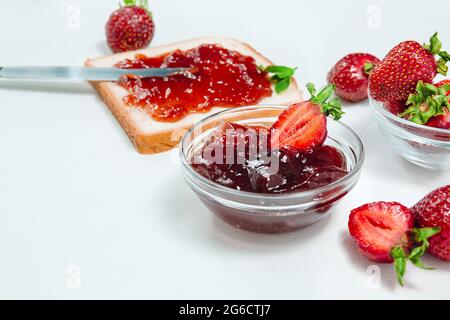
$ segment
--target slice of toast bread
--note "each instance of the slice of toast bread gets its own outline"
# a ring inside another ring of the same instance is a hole
[[[186,131],[196,122],[212,114],[224,109],[216,107],[205,113],[193,113],[175,123],[155,121],[144,109],[127,105],[123,99],[128,95],[128,91],[114,82],[90,82],[116,118],[136,148],[139,153],[148,154],[166,151],[176,146]],[[177,49],[188,50],[204,44],[219,44],[226,49],[237,51],[242,54],[253,57],[258,65],[266,66],[274,64],[247,44],[230,38],[213,36],[198,38],[163,46],[128,52],[87,60],[85,65],[89,67],[111,67],[118,62],[127,59],[133,59],[139,53],[147,56],[154,57],[169,53]],[[302,99],[302,94],[294,79],[289,88],[281,94],[273,93],[271,97],[264,98],[259,104],[272,105],[289,105]]]

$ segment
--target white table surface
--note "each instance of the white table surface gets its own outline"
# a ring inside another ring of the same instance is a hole
[[[439,268],[433,272],[409,268],[404,289],[397,285],[390,265],[380,265],[380,284],[366,270],[372,263],[357,254],[347,231],[348,214],[353,207],[376,200],[395,200],[410,206],[431,190],[450,182],[450,173],[428,171],[405,162],[387,146],[369,112],[367,103],[347,106],[344,121],[358,133],[364,142],[367,156],[360,181],[329,218],[297,233],[276,236],[258,235],[236,230],[215,219],[191,192],[183,180],[176,159],[176,152],[147,156],[139,155],[133,148],[114,118],[88,84],[1,83],[0,90],[0,298],[262,298],[266,299],[335,298],[393,299],[398,298],[450,298],[450,265],[427,257],[427,263]],[[421,1],[355,0],[338,1],[238,0],[217,1],[205,0],[151,0],[157,31],[153,46],[209,34],[226,35],[247,41],[277,63],[299,67],[297,78],[302,86],[310,81],[321,85],[331,64],[346,53],[364,50],[381,56],[396,43],[409,38],[425,41],[438,29],[445,47],[450,50],[450,33],[447,19],[432,19],[436,6],[444,13],[450,9],[449,1],[434,1],[434,6],[424,6]],[[110,53],[105,44],[104,23],[117,4],[117,0],[106,1],[70,0],[23,0],[11,2],[0,1],[0,65],[81,65],[85,59]],[[80,9],[80,29],[71,16]]]

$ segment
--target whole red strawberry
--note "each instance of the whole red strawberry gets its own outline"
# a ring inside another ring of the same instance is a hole
[[[437,227],[441,228],[441,232],[429,239],[429,247],[428,252],[444,261],[450,262],[450,185],[446,185],[431,192],[415,205],[411,209],[416,219],[416,223],[418,227]]]
[[[406,102],[404,101],[387,101],[384,106],[387,110],[396,115],[398,115],[403,112],[406,108]]]
[[[450,61],[450,55],[446,52],[441,50],[442,45],[435,33],[431,38],[429,44],[423,46],[415,41],[406,41],[399,44],[389,51],[385,58],[374,69],[371,73],[369,79],[369,90],[371,95],[375,100],[383,102],[394,101],[406,101],[411,93],[414,93],[417,84],[420,80],[426,83],[432,83],[437,73],[446,74],[448,69],[446,62]],[[436,54],[440,57],[437,62],[435,58]]]
[[[336,87],[335,91],[336,95],[347,101],[354,102],[362,101],[368,97],[368,83],[369,75],[372,70],[380,61],[377,57],[367,53],[353,53],[347,55],[338,61],[328,73],[328,82],[335,85]]]
[[[147,0],[139,0],[139,4],[136,0],[124,0],[124,6],[112,13],[106,25],[106,33],[108,45],[114,53],[140,49],[148,46],[153,38],[154,35],[155,27],[151,14],[147,7]]]
[[[412,212],[406,207],[396,202],[375,202],[366,204],[351,211],[348,224],[349,232],[357,244],[361,253],[370,260],[381,263],[394,263],[395,270],[397,274],[398,280],[403,286],[403,277],[405,273],[408,259],[418,267],[425,268],[420,259],[428,248],[428,244],[427,239],[440,231],[438,229],[430,228],[414,229],[414,218]]]

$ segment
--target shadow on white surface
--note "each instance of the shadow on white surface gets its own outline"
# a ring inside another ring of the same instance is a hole
[[[450,272],[450,264],[449,262],[445,262],[434,257],[430,255],[428,255],[423,259],[425,264],[425,265],[430,266],[436,269],[437,270],[441,270],[446,272]]]
[[[105,56],[109,56],[114,54],[108,46],[106,42],[107,41],[99,41],[97,45],[97,51],[98,51],[100,55]],[[96,57],[92,57],[90,58],[94,58]]]
[[[353,240],[350,236],[347,231],[342,231],[340,234],[341,243],[344,251],[348,256],[350,261],[358,272],[365,273],[368,267],[372,265],[379,266],[381,274],[380,273],[381,286],[385,288],[385,289],[394,290],[398,285],[394,270],[392,264],[378,264],[370,261],[360,254],[356,245]]]
[[[428,277],[433,275],[431,274],[434,270],[424,270],[417,268],[410,263],[409,263],[406,274],[404,279],[405,283],[404,287],[402,287],[398,284],[394,269],[392,264],[384,264],[372,262],[360,254],[356,245],[346,230],[340,233],[341,244],[350,261],[358,272],[366,272],[367,268],[372,265],[376,265],[380,268],[381,276],[380,278],[382,287],[391,291],[402,290],[423,290],[415,284],[415,279],[419,279],[421,273],[426,273],[427,278]],[[450,264],[439,260],[430,255],[426,255],[423,259],[424,265],[435,268],[435,271],[439,271],[450,272]]]
[[[215,238],[221,242],[235,248],[258,252],[278,252],[289,247],[293,247],[306,245],[308,241],[311,237],[316,237],[321,235],[323,230],[330,219],[330,215],[326,217],[322,220],[310,226],[291,233],[281,234],[262,234],[254,233],[239,229],[232,226],[215,217],[214,218],[211,213],[212,226]]]
[[[219,247],[218,250],[244,251],[248,254],[249,252],[258,253],[273,253],[292,249],[292,247],[308,245],[309,239],[320,235],[330,219],[332,213],[321,221],[313,225],[295,232],[285,234],[271,235],[254,233],[238,229],[229,225],[216,217],[208,210],[191,190],[182,179],[181,171],[179,174],[175,175],[160,188],[161,192],[160,196],[161,202],[165,204],[163,219],[170,229],[174,237],[178,237],[184,243],[191,243],[193,247],[212,246]],[[176,200],[174,200],[174,194],[176,194]]]
[[[0,82],[0,89],[15,91],[45,92],[50,93],[61,93],[84,94],[93,94],[94,92],[93,88],[86,82],[69,82],[49,81],[27,80],[6,80],[2,79]]]

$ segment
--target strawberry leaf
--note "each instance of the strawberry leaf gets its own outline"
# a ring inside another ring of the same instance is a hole
[[[274,85],[276,94],[279,94],[288,89],[291,83],[291,80],[294,75],[297,68],[292,68],[284,66],[276,66],[272,65],[267,67],[259,66],[259,70],[270,74],[274,74],[269,78]]]
[[[442,46],[442,44],[438,37],[438,33],[436,32],[430,39],[429,51],[434,54],[438,54],[441,50]]]
[[[325,87],[316,95],[316,91],[315,87],[311,82],[306,85],[308,91],[311,95],[310,101],[315,104],[319,105],[321,108],[321,112],[328,116],[332,116],[333,120],[339,120],[344,113],[342,110],[342,106],[340,100],[336,97],[332,98],[329,102],[328,100],[334,92],[335,88],[334,84],[330,84]]]
[[[448,70],[448,66],[446,65],[447,61],[441,58],[437,62],[437,69],[438,73],[439,73],[445,76],[446,75],[447,75]]]
[[[316,95],[316,91],[315,87],[313,83],[307,83],[306,88],[307,86],[307,89],[311,96],[312,97]]]
[[[413,229],[413,233],[415,237],[415,240],[421,242],[419,241],[424,241],[437,234],[441,231],[441,228],[439,227],[429,227],[427,228],[415,228]]]
[[[136,0],[123,0],[124,5],[127,6],[136,6]]]
[[[396,273],[398,282],[402,286],[404,286],[404,283],[403,278],[406,272],[407,261],[407,257],[405,252],[403,248],[401,247],[394,247],[391,251],[391,256],[394,260],[394,269]]]
[[[439,227],[433,228],[415,228],[412,230],[413,240],[416,243],[420,244],[412,250],[408,258],[414,265],[420,268],[428,270],[433,270],[433,268],[427,267],[422,263],[421,259],[426,252],[429,246],[429,242],[428,239],[441,231]]]
[[[283,66],[268,66],[265,70],[265,72],[272,73],[276,75],[280,78],[286,78],[291,77],[294,75],[296,68],[291,68]]]
[[[409,233],[411,234],[410,241],[417,245],[410,253],[411,254],[407,255],[403,247],[396,247],[392,248],[391,252],[391,256],[394,261],[394,268],[397,276],[397,280],[402,287],[404,284],[403,278],[406,272],[406,268],[408,260],[412,262],[416,266],[422,269],[430,270],[434,269],[425,266],[421,260],[422,257],[426,252],[429,246],[428,239],[433,236],[440,232],[441,228],[415,228]]]
[[[288,78],[284,78],[276,82],[275,83],[275,90],[277,94],[279,94],[284,91],[287,90],[291,82],[291,78],[289,76]]]
[[[375,66],[374,65],[374,64],[367,62],[365,62],[364,65],[364,73],[368,75],[369,75]]]
[[[437,62],[437,72],[443,75],[447,75],[448,69],[446,65],[446,63],[450,61],[450,55],[449,53],[445,51],[441,51],[442,47],[442,44],[438,37],[438,33],[437,32],[430,38],[430,42],[429,44],[425,44],[422,46],[426,49],[431,53],[440,57]]]
[[[409,107],[403,112],[398,115],[418,124],[426,124],[432,117],[444,114],[444,109],[450,109],[450,104],[446,95],[447,92],[450,87],[449,85],[445,85],[439,88],[438,88],[431,84],[425,83],[423,81],[419,81],[416,87],[416,94],[410,94],[406,103]]]
[[[152,15],[148,7],[148,0],[123,0],[123,2],[124,6],[128,6],[132,7],[135,6],[140,7],[146,10],[150,17],[152,17]],[[119,3],[119,6],[122,7],[122,5],[123,4]]]
[[[448,93],[450,90],[450,84],[444,84],[438,87],[439,96],[440,95],[448,95]]]
[[[333,98],[332,100],[327,103],[323,104],[321,110],[324,113],[331,116],[334,120],[338,120],[342,117],[344,113],[342,110],[341,101],[337,98]]]
[[[421,258],[425,253],[423,246],[421,246],[413,249],[408,258],[416,267],[427,270],[432,270],[433,268],[426,267],[421,260]]]
[[[440,51],[438,54],[441,58],[448,62],[449,60],[450,62],[450,54],[448,52],[444,51]]]
[[[432,84],[425,83],[421,82],[420,85],[417,86],[416,91],[423,95],[424,96],[430,96],[437,93],[438,91],[437,87],[436,87]]]
[[[320,104],[325,103],[334,91],[335,89],[335,85],[328,85],[322,89],[317,95],[312,97],[311,100],[313,103]]]

